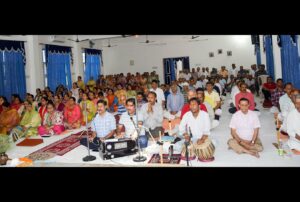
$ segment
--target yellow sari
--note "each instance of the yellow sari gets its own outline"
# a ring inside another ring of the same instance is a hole
[[[80,103],[80,107],[83,115],[83,123],[85,123],[86,121],[86,117],[87,115],[87,120],[88,124],[94,117],[96,113],[96,108],[93,102],[89,100],[83,101],[83,99]],[[87,110],[86,112],[85,107],[85,105]]]

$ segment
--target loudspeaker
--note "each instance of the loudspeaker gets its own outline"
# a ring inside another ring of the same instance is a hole
[[[251,35],[251,38],[252,44],[259,44],[259,35]]]

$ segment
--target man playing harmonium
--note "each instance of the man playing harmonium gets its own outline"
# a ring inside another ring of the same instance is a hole
[[[92,135],[89,137],[90,145],[89,145],[91,150],[98,150],[100,142],[101,140],[102,142],[107,139],[112,138],[115,133],[116,127],[116,121],[114,116],[110,113],[106,111],[106,107],[107,105],[106,101],[100,99],[97,103],[97,113],[94,119],[92,120],[91,125]],[[83,137],[80,141],[81,145],[87,146],[87,139]]]

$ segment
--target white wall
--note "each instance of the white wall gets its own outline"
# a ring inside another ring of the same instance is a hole
[[[247,69],[252,64],[256,63],[256,59],[254,53],[254,47],[251,43],[251,37],[247,35],[241,36],[234,36],[230,35],[222,36],[212,36],[207,37],[207,41],[192,42],[180,41],[168,41],[166,46],[148,46],[147,44],[127,42],[129,43],[118,44],[118,46],[109,48],[101,46],[108,43],[104,40],[97,41],[93,48],[98,49],[103,49],[103,61],[104,65],[102,69],[102,74],[111,74],[133,72],[131,73],[140,72],[151,71],[155,70],[159,75],[161,80],[163,80],[163,58],[171,57],[190,56],[190,67],[204,66],[220,68],[223,64],[229,68],[233,62],[238,66],[242,65]],[[50,41],[50,35],[29,35],[25,36],[13,35],[9,37],[0,35],[0,39],[9,40],[20,40],[25,41],[26,61],[26,79],[27,91],[35,94],[35,88],[44,88],[44,76],[42,60],[42,49],[45,44],[68,46],[72,47],[73,59],[74,63],[71,67],[72,81],[76,80],[78,75],[83,75],[82,48],[89,48],[88,42],[84,43],[78,43],[67,40],[65,43],[54,43]],[[232,56],[228,57],[226,53],[228,49],[232,51]],[[217,55],[217,49],[223,49],[223,54]],[[211,58],[207,54],[214,51],[215,57]],[[134,59],[134,65],[130,66],[129,61]],[[70,38],[73,36],[67,35],[66,38]],[[152,67],[157,67],[157,69],[152,69]],[[168,36],[163,37],[168,39]]]
[[[185,56],[189,56],[190,60],[190,66],[191,68],[199,66],[220,68],[224,64],[227,68],[231,68],[231,64],[234,63],[238,66],[242,65],[246,68],[250,68],[251,64],[256,64],[256,58],[254,54],[254,47],[251,43],[251,39],[250,35],[237,36],[237,35],[222,35],[218,36],[208,36],[208,41],[190,42],[173,42],[163,46],[149,46],[146,44],[121,44],[115,47],[103,49],[104,70],[105,74],[111,74],[133,72],[131,73],[140,72],[151,71],[155,70],[160,76],[160,80],[164,80],[163,75],[163,58]],[[223,54],[218,55],[217,50],[219,49],[223,49]],[[232,56],[227,56],[227,51],[232,50]],[[209,52],[214,52],[214,58],[209,57]],[[134,60],[134,65],[130,67],[130,60]],[[152,69],[152,67],[157,67],[157,69]]]

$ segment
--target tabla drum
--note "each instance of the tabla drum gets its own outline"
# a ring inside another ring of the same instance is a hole
[[[189,161],[192,160],[196,159],[195,150],[194,146],[192,142],[189,143],[191,144],[187,147],[188,149],[188,154],[189,158],[188,159]],[[186,161],[187,160],[186,155],[186,146],[187,145],[183,144],[181,154],[181,159]]]
[[[214,156],[213,156],[215,151],[215,147],[211,141],[211,140],[207,138],[204,143],[199,145],[196,143],[194,144],[195,152],[196,156],[197,156],[199,161],[205,162],[209,162],[214,160]]]

